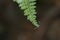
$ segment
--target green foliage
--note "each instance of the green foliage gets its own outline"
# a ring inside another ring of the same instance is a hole
[[[35,11],[36,5],[35,7],[36,2],[35,1],[37,0],[12,0],[18,3],[20,8],[22,9],[20,10],[24,10],[24,16],[27,16],[27,21],[28,19],[31,23],[32,22],[33,25],[37,27],[39,27],[39,25],[36,19],[36,9]]]

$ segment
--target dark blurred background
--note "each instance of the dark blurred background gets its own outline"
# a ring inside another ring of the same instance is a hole
[[[17,3],[13,2],[13,0],[0,0],[0,40],[32,40],[33,36],[33,34],[37,31],[33,28],[35,27],[28,21],[24,15],[23,11],[19,8]],[[54,20],[53,19],[53,23],[52,21],[49,22],[51,22],[50,25],[49,27],[48,25],[48,28],[45,34],[43,39],[46,40],[60,40],[60,16],[60,12],[57,13],[59,13],[58,17],[57,15]],[[38,0],[35,2],[37,2],[36,6],[38,7],[36,8],[37,14],[37,20],[39,21],[43,19],[45,14],[46,15],[47,15],[46,12],[48,12],[49,9],[53,7],[54,7],[55,3],[54,2],[56,1],[52,0]],[[59,10],[58,9],[58,11],[59,11]],[[48,14],[48,16],[49,16],[49,15]],[[42,30],[43,30],[43,29],[42,28]]]

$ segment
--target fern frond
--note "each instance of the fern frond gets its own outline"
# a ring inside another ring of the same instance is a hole
[[[37,27],[39,27],[39,25],[36,19],[36,13],[37,15],[35,8],[36,8],[35,4],[37,3],[35,1],[37,0],[12,0],[18,3],[20,8],[22,9],[20,10],[24,10],[24,15],[27,16],[27,20],[29,20],[31,22],[33,22],[31,23]]]

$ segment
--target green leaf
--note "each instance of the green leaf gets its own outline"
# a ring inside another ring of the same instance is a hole
[[[29,19],[30,23],[31,21],[33,25],[37,27],[39,27],[39,25],[36,19],[36,15],[37,13],[35,8],[36,8],[35,4],[37,3],[35,1],[37,0],[13,0],[18,3],[21,10],[24,10],[24,16],[28,17],[27,18],[28,21]]]
[[[36,4],[36,2],[32,3],[29,4],[32,5],[32,6]]]

